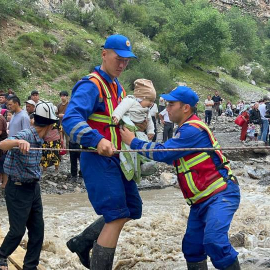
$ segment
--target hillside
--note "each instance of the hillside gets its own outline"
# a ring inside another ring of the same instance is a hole
[[[162,58],[162,52],[157,41],[146,36],[137,30],[138,28],[124,23],[119,18],[108,15],[117,1],[109,1],[107,13],[97,6],[97,2],[103,1],[77,1],[81,10],[92,11],[96,6],[101,14],[102,18],[96,19],[95,23],[107,23],[107,29],[102,30],[102,24],[96,31],[95,27],[84,26],[80,23],[64,17],[60,12],[62,0],[41,0],[29,8],[25,6],[19,9],[15,17],[10,14],[1,17],[0,39],[1,45],[1,52],[11,60],[13,64],[20,71],[21,77],[19,81],[14,75],[10,85],[24,101],[33,89],[38,89],[43,97],[57,102],[59,90],[67,90],[71,92],[72,87],[76,81],[89,72],[92,67],[100,63],[100,48],[108,34],[117,32],[129,36],[132,42],[135,53],[140,56],[139,61],[132,62],[121,79],[127,91],[132,91],[132,83],[135,79],[143,76],[152,79],[159,93],[169,90],[181,83],[186,83],[199,93],[202,102],[208,94],[213,94],[217,89],[225,99],[235,102],[239,99],[252,101],[257,100],[268,92],[264,89],[253,85],[248,82],[236,80],[230,76],[226,70],[220,69],[214,63],[203,63],[199,61],[188,64],[182,62],[181,66],[167,64]],[[261,10],[260,16],[266,18],[269,7],[260,1],[256,8]],[[232,4],[224,1],[214,2],[228,9]],[[4,91],[9,85],[1,85]],[[210,69],[216,71],[213,73],[207,73]],[[214,76],[217,71],[220,78]],[[254,7],[252,0],[249,5]],[[266,83],[260,86],[267,86]]]

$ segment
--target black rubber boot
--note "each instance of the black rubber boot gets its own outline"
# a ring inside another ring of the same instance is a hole
[[[241,270],[240,265],[237,257],[235,261],[232,265],[228,266],[230,267],[225,268],[225,270]]]
[[[115,250],[115,248],[111,248],[103,247],[99,245],[95,242],[94,245],[92,252],[91,261],[91,265],[90,269],[93,270],[111,270],[113,265],[114,256]]]
[[[69,249],[72,253],[76,252],[81,262],[86,268],[90,269],[90,257],[89,253],[92,248],[94,243],[98,238],[105,224],[104,218],[102,216],[98,219],[88,227],[80,234],[70,239],[66,244]]]
[[[208,270],[207,264],[207,260],[203,260],[205,261],[197,262],[187,262],[187,269],[190,270]]]

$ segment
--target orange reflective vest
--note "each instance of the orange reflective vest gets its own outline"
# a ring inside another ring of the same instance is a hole
[[[124,88],[122,86],[122,91],[120,97],[117,97],[117,83],[108,83],[98,72],[94,72],[89,75],[89,80],[96,84],[99,91],[99,102],[104,102],[105,106],[105,110],[102,112],[96,112],[90,115],[87,122],[92,129],[95,129],[108,140],[112,142],[116,149],[121,149],[121,138],[119,128],[116,127],[112,121],[112,114],[114,110],[126,95]]]
[[[173,163],[176,169],[179,184],[187,203],[190,205],[199,203],[204,201],[215,194],[225,189],[226,189],[227,185],[226,181],[220,173],[218,169],[226,169],[228,172],[228,178],[233,177],[232,172],[229,165],[229,162],[219,149],[214,152],[201,152],[190,154],[184,157],[179,158],[178,160]],[[183,124],[188,124],[193,126],[197,128],[205,130],[208,134],[213,147],[216,148],[220,148],[219,144],[206,124],[194,117],[193,117],[188,121]],[[210,154],[215,154],[220,158],[221,165],[217,168]]]

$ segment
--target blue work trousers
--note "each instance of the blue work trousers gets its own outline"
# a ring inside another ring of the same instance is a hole
[[[230,180],[229,179],[227,189],[215,195],[204,202],[191,206],[186,233],[183,240],[182,249],[185,257],[188,262],[199,262],[205,260],[209,256],[215,268],[220,269],[224,269],[234,263],[238,254],[229,242],[228,233],[231,222],[234,214],[238,208],[240,201],[240,193],[239,186]]]
[[[83,152],[81,155],[81,169],[90,201],[95,211],[99,215],[103,215],[106,223],[108,223],[114,220],[124,218],[139,219],[142,214],[142,201],[138,191],[137,185],[133,180],[129,181],[127,180],[121,170],[119,158],[114,156],[112,157],[107,157],[99,155],[95,153],[89,153]]]

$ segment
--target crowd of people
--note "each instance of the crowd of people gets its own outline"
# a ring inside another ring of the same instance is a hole
[[[19,132],[29,128],[34,125],[34,114],[36,109],[36,105],[40,103],[40,98],[38,90],[33,90],[28,98],[22,107],[21,101],[11,88],[5,93],[3,90],[0,94],[0,107],[1,111],[0,116],[0,141],[2,141],[9,137],[15,136]],[[54,125],[52,130],[45,136],[42,146],[43,148],[47,148],[47,150],[42,151],[42,155],[40,165],[43,171],[43,175],[45,175],[48,167],[53,166],[55,167],[55,174],[57,174],[61,160],[61,152],[50,150],[50,148],[62,149],[65,148],[77,149],[80,145],[69,141],[69,138],[62,128],[62,120],[68,105],[68,99],[69,95],[67,91],[62,91],[59,93],[60,99],[58,106],[53,106],[54,111],[59,119]],[[81,177],[81,173],[78,166],[79,162],[80,152],[69,152],[71,168],[71,180],[76,181],[78,177]],[[6,153],[0,150],[0,179],[2,191],[5,187],[7,182],[7,176],[4,172],[3,166],[4,164]]]
[[[244,122],[241,126],[241,132],[240,139],[241,141],[252,140],[257,141],[259,140],[265,142],[265,145],[270,145],[270,132],[269,127],[270,115],[267,115],[270,108],[267,107],[267,104],[270,104],[270,99],[266,96],[262,99],[255,102],[251,102],[249,103],[242,100],[235,105],[228,101],[226,104],[226,108],[224,113],[223,110],[222,103],[224,100],[220,97],[217,91],[214,96],[208,95],[204,103],[205,109],[205,122],[209,127],[213,116],[216,121],[216,116],[220,116],[223,114],[228,117],[236,117],[241,115],[244,121]]]

